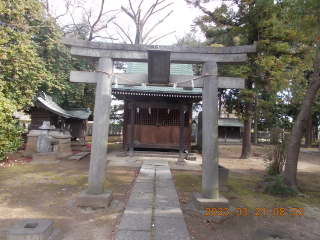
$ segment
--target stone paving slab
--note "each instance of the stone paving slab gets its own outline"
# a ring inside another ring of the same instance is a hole
[[[161,179],[157,179],[156,182],[156,187],[159,189],[163,188],[164,189],[169,189],[176,190],[176,189],[175,185],[173,181],[168,179],[169,180],[165,179],[167,180]]]
[[[117,240],[129,240],[127,239],[134,240],[150,240],[151,238],[151,231],[141,231],[125,230],[121,230],[121,229],[117,231],[114,239]]]
[[[153,182],[154,177],[152,176],[145,176],[139,175],[136,179],[135,183],[136,181],[136,183],[149,182]]]
[[[149,193],[153,193],[153,179],[152,182],[137,182],[135,183],[133,189],[132,187],[132,192]]]
[[[152,210],[152,206],[145,209],[135,207],[130,209],[128,208],[125,210],[123,215],[119,226],[118,229],[126,230],[143,231],[151,231]]]
[[[151,205],[152,207],[153,201],[153,193],[145,193],[143,194],[135,192],[133,193],[131,193],[128,201],[126,207],[137,206],[141,205],[144,206]]]
[[[152,208],[153,204],[154,176],[156,172],[156,188],[155,211],[154,215],[155,221],[155,240],[168,239],[172,240],[179,239],[190,239],[189,233],[180,207],[178,195],[173,181],[168,162],[162,162],[166,165],[158,165],[161,160],[156,160],[153,165],[149,165],[147,160],[144,160],[138,176],[132,190],[117,232],[115,236],[115,240],[130,239],[134,240],[137,239],[142,240],[147,239],[151,239]]]
[[[156,187],[156,198],[161,199],[165,199],[175,201],[179,201],[178,195],[176,191],[176,189],[172,189],[160,188]]]
[[[184,218],[180,218],[160,217],[155,217],[155,240],[190,240],[189,232],[188,231]]]
[[[68,158],[69,159],[79,160],[79,161],[83,158],[90,154],[90,152],[81,152],[77,153],[73,155]]]

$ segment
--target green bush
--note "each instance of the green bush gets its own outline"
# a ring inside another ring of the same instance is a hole
[[[273,176],[274,177],[269,176],[264,179],[266,183],[265,187],[264,185],[264,190],[265,192],[277,195],[286,196],[294,196],[297,194],[293,188],[283,185],[282,186],[282,181],[284,177],[282,174],[277,174],[279,175]]]
[[[0,129],[0,161],[4,159],[7,152],[16,152],[17,148],[23,143],[23,140],[21,135],[24,131],[24,129],[19,125],[17,120],[14,120],[13,117],[15,109],[13,105],[14,104],[11,104],[9,99],[5,98],[1,92],[0,93]]]

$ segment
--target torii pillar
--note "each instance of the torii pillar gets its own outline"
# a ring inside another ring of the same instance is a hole
[[[218,68],[216,62],[205,62],[203,65],[203,75],[208,75],[203,79],[202,102],[203,100],[202,123],[202,130],[203,128],[202,137],[202,194],[198,193],[195,193],[193,198],[196,209],[200,211],[204,211],[208,208],[229,208],[229,201],[224,197],[219,195],[219,177],[218,168],[219,164],[218,159]]]
[[[113,197],[112,190],[104,190],[106,166],[109,123],[109,119],[111,100],[112,84],[111,77],[112,76],[106,73],[112,73],[113,69],[113,60],[110,58],[99,58],[99,64],[98,69],[103,72],[98,72],[97,77],[94,112],[94,119],[92,139],[92,144],[90,161],[89,174],[88,189],[80,193],[77,197],[76,202],[77,206],[82,207],[89,206],[93,208],[107,208],[112,200]]]

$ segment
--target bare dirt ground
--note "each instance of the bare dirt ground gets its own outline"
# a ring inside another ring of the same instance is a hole
[[[119,207],[102,212],[82,214],[74,205],[75,198],[80,191],[86,189],[87,185],[90,156],[80,161],[65,160],[57,164],[42,164],[37,165],[4,163],[0,167],[0,240],[6,239],[6,231],[18,221],[27,218],[47,218],[53,220],[55,228],[61,228],[66,240],[80,240],[84,239],[93,240],[112,239],[121,218],[123,208],[138,173],[136,169],[107,169],[106,178],[106,188],[114,190],[114,199],[119,201]],[[231,145],[221,145],[219,148],[220,164],[230,169],[228,184],[229,191],[222,194],[229,199],[231,205],[240,209],[242,213],[220,224],[216,224],[185,214],[185,219],[192,239],[253,239],[254,233],[257,229],[269,229],[283,231],[295,239],[320,239],[320,231],[319,227],[320,217],[320,154],[301,153],[298,168],[299,187],[303,196],[284,198],[277,196],[271,196],[260,191],[259,183],[265,173],[263,158],[266,147],[255,146],[252,148],[253,156],[251,160],[240,160],[241,146]],[[201,171],[172,171],[180,198],[181,207],[184,208],[192,199],[192,193],[201,191]],[[303,216],[293,216],[293,208],[303,209]],[[277,209],[286,208],[285,216],[281,216],[279,211],[276,217],[273,211]],[[261,212],[265,207],[265,217]],[[260,217],[255,215],[260,209]],[[247,208],[248,215],[244,215]]]

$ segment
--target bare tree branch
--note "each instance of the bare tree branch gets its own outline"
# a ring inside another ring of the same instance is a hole
[[[66,3],[66,9],[65,13],[59,15],[55,17],[55,20],[57,20],[61,17],[65,16],[67,14],[71,3],[68,1]],[[47,1],[48,3],[48,0]]]
[[[129,2],[130,8],[134,16],[136,17],[136,14],[134,10],[132,5],[131,0],[129,0]],[[138,7],[138,9],[139,9],[139,8]]]
[[[144,41],[150,33],[160,24],[173,12],[173,10],[162,19],[151,28],[145,35],[143,39]]]
[[[151,45],[158,40],[162,38],[175,32],[177,31],[172,31],[174,32],[171,32],[160,37],[151,42],[150,45]]]
[[[125,32],[123,28],[115,22],[114,23],[122,32],[127,38],[131,43],[132,44],[134,44],[129,35]]]
[[[130,13],[127,9],[122,6],[121,5],[121,9],[128,15],[129,15],[129,17],[133,19],[134,20],[135,20],[135,16]]]

